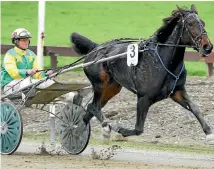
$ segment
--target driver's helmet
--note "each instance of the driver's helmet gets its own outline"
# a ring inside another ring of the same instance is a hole
[[[26,38],[32,38],[30,33],[27,29],[23,28],[19,28],[15,30],[14,30],[11,37],[12,39],[12,43],[14,44],[17,42],[15,41],[21,39]]]

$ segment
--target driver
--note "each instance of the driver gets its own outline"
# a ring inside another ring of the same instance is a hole
[[[14,31],[13,31],[11,39],[12,39],[12,43],[14,44],[14,47],[6,52],[3,63],[1,71],[1,88],[6,93],[4,94],[9,94],[34,82],[44,78],[48,75],[52,74],[52,71],[48,71],[46,74],[43,72],[39,72],[37,71],[41,69],[38,64],[37,57],[34,52],[29,49],[31,35],[29,31],[23,28],[19,28]],[[38,86],[36,87],[41,88],[45,88],[53,84],[55,82],[52,80],[48,79],[48,80],[42,83]]]

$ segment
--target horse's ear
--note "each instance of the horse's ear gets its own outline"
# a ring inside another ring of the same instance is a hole
[[[198,12],[195,6],[192,4],[191,7],[192,12],[195,12],[193,13],[198,14]]]
[[[184,13],[183,9],[181,8],[177,5],[176,5],[178,9],[178,10],[182,17],[184,17],[185,14]]]

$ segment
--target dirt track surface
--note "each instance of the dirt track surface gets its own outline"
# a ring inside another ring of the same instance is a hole
[[[131,168],[138,169],[144,168],[145,169],[155,169],[153,168],[160,169],[185,169],[185,167],[180,167],[166,166],[151,165],[135,162],[113,161],[109,161],[91,160],[90,158],[84,157],[80,157],[58,156],[52,156],[54,157],[46,156],[41,156],[28,154],[22,155],[21,154],[11,157],[7,157],[7,162],[5,157],[2,158],[3,166],[2,164],[3,169],[15,169],[13,168],[20,169],[28,168],[35,169],[57,169],[61,168],[66,169],[81,169],[85,168],[90,169],[113,169],[111,168],[118,169],[127,168],[127,169]]]
[[[16,153],[10,156],[2,156],[2,167],[5,169],[21,169],[25,168],[40,169],[44,169],[48,168],[55,169],[64,168],[62,169],[72,168],[76,168],[80,169],[85,168],[91,168],[108,169],[112,168],[116,169],[129,168],[141,169],[142,168],[151,169],[155,168],[162,169],[184,169],[188,168],[192,169],[205,168],[214,168],[214,157],[210,155],[201,155],[193,153],[189,154],[173,152],[164,152],[155,150],[145,150],[123,149],[113,149],[112,147],[108,148],[94,147],[89,146],[81,155],[76,156],[68,155],[64,151],[59,149],[55,152],[50,153],[47,148],[41,151],[41,147],[38,144],[26,142],[21,145]],[[110,154],[111,158],[108,158]]]

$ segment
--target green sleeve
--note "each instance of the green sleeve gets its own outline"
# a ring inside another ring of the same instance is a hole
[[[24,78],[27,77],[27,69],[18,69],[19,74]]]

